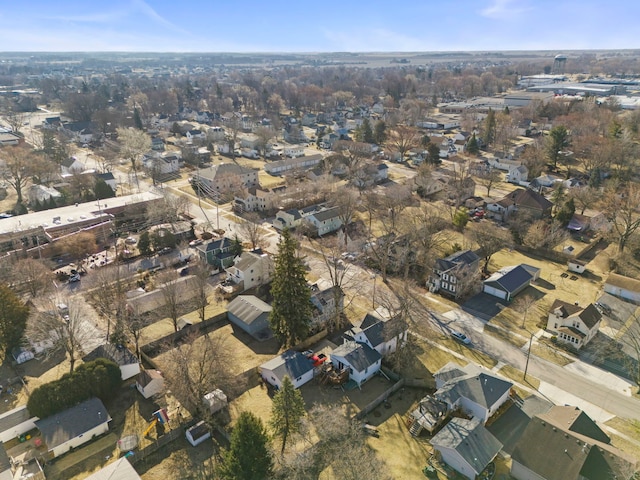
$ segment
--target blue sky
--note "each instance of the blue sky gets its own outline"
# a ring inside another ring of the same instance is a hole
[[[228,52],[413,51],[488,50],[552,50],[640,48],[637,31],[640,8],[638,0],[607,2],[600,0],[364,0],[323,0],[316,2],[293,0],[11,0],[0,0],[0,51],[133,51]]]

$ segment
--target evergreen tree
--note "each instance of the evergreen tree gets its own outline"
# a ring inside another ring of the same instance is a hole
[[[378,120],[374,126],[373,139],[376,144],[381,145],[385,142],[387,137],[386,128],[386,124],[383,120]]]
[[[492,145],[495,139],[496,129],[496,121],[495,112],[490,108],[484,122],[483,137],[482,135],[483,144],[487,146]]]
[[[575,205],[574,200],[575,199],[571,198],[565,202],[562,208],[557,212],[554,219],[564,226],[568,225],[575,212]]]
[[[150,235],[148,231],[144,231],[140,236],[138,242],[138,248],[141,255],[145,256],[149,256],[152,254],[151,243]]]
[[[134,107],[133,118],[135,128],[139,130],[143,130],[143,125],[141,117],[138,108],[136,107],[135,109]]]
[[[27,319],[29,314],[29,307],[21,302],[19,298],[5,283],[0,284],[0,318],[0,346],[6,353],[10,352],[13,348],[20,346],[23,335],[26,328]]]
[[[441,163],[440,154],[440,150],[439,146],[432,142],[430,142],[427,147],[428,159],[429,163],[433,164],[437,164]]]
[[[361,127],[362,137],[362,141],[366,143],[374,143],[374,134],[371,125],[370,121],[366,118],[365,118],[362,123]]]
[[[465,207],[459,207],[456,211],[453,218],[453,225],[460,231],[464,230],[465,227],[469,220],[469,216],[468,211]]]
[[[472,136],[467,145],[467,152],[471,155],[478,155],[479,151],[479,146],[476,137],[475,133],[473,133]]]
[[[559,125],[554,127],[549,131],[549,135],[546,140],[546,152],[549,159],[553,164],[554,168],[557,167],[558,160],[560,159],[563,154],[562,152],[569,146],[569,133],[565,126]]]
[[[284,454],[287,440],[291,435],[299,431],[301,418],[306,414],[304,400],[299,390],[295,389],[289,377],[285,376],[282,383],[282,387],[273,398],[272,411],[272,416],[270,421],[270,425],[275,437],[281,438],[282,441],[281,454]]]
[[[242,254],[243,250],[242,242],[236,234],[233,241],[232,240],[231,253],[235,256],[239,256]]]
[[[230,448],[223,452],[221,462],[218,468],[218,473],[223,480],[264,480],[270,477],[273,466],[271,455],[268,449],[268,438],[266,430],[260,419],[251,412],[242,412],[237,421],[231,436]]]
[[[271,327],[275,335],[285,346],[292,346],[307,336],[311,314],[310,290],[307,284],[303,259],[297,256],[297,242],[291,235],[288,229],[284,229],[278,246],[278,253],[275,258],[275,269],[271,289],[271,293],[273,297],[272,308],[269,319]]]
[[[111,198],[116,196],[113,190],[105,181],[101,179],[97,179],[95,183],[94,190],[94,194],[95,198],[100,199]]]

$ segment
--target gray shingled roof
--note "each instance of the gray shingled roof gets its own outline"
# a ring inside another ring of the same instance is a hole
[[[533,276],[521,264],[508,270],[506,268],[499,271],[490,276],[485,282],[485,284],[500,288],[507,292],[512,293],[516,291],[528,282],[532,280]]]
[[[505,393],[511,389],[514,384],[485,372],[478,374],[455,378],[449,381],[436,392],[435,397],[441,399],[448,399],[450,403],[454,403],[460,398],[464,397],[488,409],[492,407]]]
[[[36,427],[39,429],[48,448],[50,450],[110,420],[111,419],[104,405],[100,399],[94,397],[75,406],[53,415],[35,422]]]
[[[258,298],[252,295],[240,295],[230,302],[227,308],[229,313],[231,313],[248,325],[252,323],[264,313],[269,313],[272,309],[272,307]]]
[[[313,369],[313,362],[299,351],[289,350],[263,364],[261,367],[269,370],[275,373],[281,381],[285,375],[294,380]]]
[[[140,477],[131,465],[126,457],[122,457],[86,478],[85,480],[140,480]]]
[[[502,448],[502,444],[487,430],[482,426],[479,419],[475,419],[469,420],[461,418],[454,418],[446,425],[432,438],[430,443],[436,448],[439,446],[454,449],[475,471],[478,475],[491,462]]]
[[[379,360],[382,359],[380,353],[370,347],[366,344],[359,342],[351,341],[347,341],[332,351],[331,355],[342,357],[356,370],[360,372],[373,365]]]
[[[30,419],[31,415],[26,408],[18,407],[5,413],[0,416],[0,432],[4,432]]]
[[[86,361],[94,360],[98,358],[104,358],[112,361],[121,366],[129,365],[138,363],[138,360],[130,350],[123,346],[116,346],[110,343],[108,344],[100,345],[87,355],[84,359]]]

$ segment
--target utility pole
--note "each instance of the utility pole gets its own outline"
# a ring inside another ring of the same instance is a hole
[[[528,347],[526,363],[524,373],[523,380],[525,380],[526,382],[526,377],[528,369],[529,362],[534,334],[534,332],[531,332],[530,335],[529,345]]]

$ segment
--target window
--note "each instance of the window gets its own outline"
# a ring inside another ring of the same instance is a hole
[[[456,291],[456,287],[452,285],[450,289],[450,291],[455,293]]]
[[[451,275],[450,280],[451,283],[454,284],[455,284],[457,280],[455,276]]]
[[[443,280],[447,280],[449,279],[449,275],[447,274],[443,274],[442,276]]]

